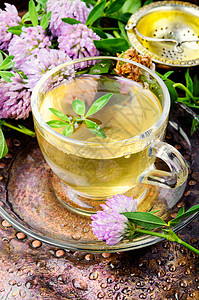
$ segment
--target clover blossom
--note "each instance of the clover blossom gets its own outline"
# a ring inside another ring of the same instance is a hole
[[[16,35],[15,34],[11,41],[8,48],[9,55],[14,55],[15,57],[15,67],[21,69],[21,67],[29,55],[34,54],[36,56],[40,50],[44,48],[49,49],[49,46],[51,46],[51,43],[49,38],[46,34],[42,27],[40,25],[33,27],[22,27],[22,32],[20,36]]]
[[[0,9],[0,49],[5,51],[6,50],[7,50],[9,44],[12,37],[12,33],[8,32],[7,31],[8,28],[13,26],[17,26],[21,22],[21,18],[18,16],[18,12],[15,6],[8,3],[5,3],[5,10]]]
[[[62,35],[66,28],[72,26],[62,21],[62,18],[73,18],[79,21],[84,24],[85,24],[88,16],[91,10],[91,6],[89,9],[84,2],[80,0],[49,0],[47,3],[47,12],[51,11],[52,12],[51,17],[50,24],[49,28],[53,36],[58,36]]]
[[[53,49],[40,49],[39,53],[38,51],[36,58],[34,54],[30,55],[26,61],[22,66],[21,68],[26,76],[27,76],[27,87],[31,90],[32,90],[38,81],[43,75],[45,73],[53,68],[58,65],[66,62],[70,60],[71,60],[66,54],[64,51]],[[73,66],[68,66],[66,69],[65,67],[63,72],[62,70],[58,77],[59,81],[60,81],[64,78],[69,78],[73,77],[74,73],[74,69]]]
[[[77,24],[75,25],[71,25],[65,30],[64,35],[59,36],[58,38],[59,48],[64,51],[73,59],[95,56],[97,56],[99,53],[94,44],[93,40],[98,40],[101,38],[96,34],[94,33],[92,29],[90,29],[85,25],[81,24]],[[87,64],[86,61],[85,64]]]
[[[27,118],[31,109],[30,102],[30,98],[31,94],[30,93],[27,89],[23,81],[18,73],[13,73],[14,77],[11,78],[12,82],[7,82],[1,78],[0,83],[0,119],[2,118],[6,118],[23,119]]]
[[[129,197],[122,195],[118,195],[111,198],[112,199],[107,199],[106,203],[101,205],[104,211],[99,211],[95,214],[91,216],[92,221],[91,224],[94,235],[100,240],[105,241],[109,245],[114,245],[120,242],[124,237],[128,235],[128,220],[125,216],[120,213],[124,212],[128,212],[137,211],[137,201],[131,197]]]

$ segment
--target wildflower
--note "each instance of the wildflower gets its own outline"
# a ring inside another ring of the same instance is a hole
[[[45,73],[53,68],[58,65],[66,62],[70,60],[70,59],[66,54],[66,53],[60,50],[52,49],[46,50],[48,49],[40,49],[36,57],[34,54],[30,55],[26,61],[22,66],[21,68],[26,75],[27,77],[27,87],[31,90],[32,90],[38,81],[43,75]],[[73,66],[68,66],[68,68],[65,68],[61,75],[60,73],[59,76],[59,81],[64,80],[62,79],[66,77],[68,78],[74,75],[74,70]]]
[[[44,48],[48,49],[51,44],[50,40],[48,36],[46,36],[45,32],[42,27],[38,25],[39,26],[31,27],[22,27],[22,32],[20,36],[15,35],[12,39],[9,45],[8,49],[9,55],[14,55],[15,57],[15,67],[21,69],[21,67],[29,55],[34,54],[36,57],[40,49]]]
[[[118,195],[111,198],[112,199],[107,199],[106,204],[102,204],[103,211],[99,211],[95,214],[91,216],[92,221],[91,224],[94,235],[100,240],[105,241],[109,245],[114,245],[118,243],[126,236],[128,236],[129,227],[130,225],[128,220],[125,216],[120,213],[124,212],[137,211],[137,201],[132,198],[133,197],[129,197],[122,195]]]
[[[79,21],[83,24],[85,24],[88,16],[91,10],[91,6],[89,9],[84,2],[80,0],[49,0],[47,3],[47,12],[51,11],[52,12],[51,16],[50,25],[49,27],[51,32],[52,32],[53,36],[59,36],[63,34],[64,31],[65,33],[66,28],[72,26],[62,21],[62,18],[73,18]]]
[[[15,73],[13,78],[12,76],[12,82],[7,82],[2,79],[0,81],[0,119],[2,118],[6,118],[23,119],[27,118],[31,109],[30,102],[30,98],[31,94],[30,93],[27,89],[23,81],[18,73]]]
[[[63,35],[59,36],[58,40],[59,46],[60,49],[64,51],[73,59],[95,56],[97,56],[99,53],[94,44],[93,40],[98,40],[101,38],[95,34],[92,29],[90,29],[85,25],[81,24],[77,24],[71,26],[67,28]]]
[[[18,15],[18,12],[15,6],[8,3],[5,3],[5,10],[0,9],[0,49],[5,50],[3,51],[7,50],[9,44],[12,37],[12,33],[7,32],[7,29],[10,27],[19,25],[20,21],[21,23],[21,19]]]

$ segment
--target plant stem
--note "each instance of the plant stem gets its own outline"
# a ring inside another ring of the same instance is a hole
[[[141,233],[154,236],[160,237],[168,240],[173,242],[177,242],[177,243],[182,245],[192,251],[198,255],[199,255],[199,250],[187,243],[182,240],[172,231],[170,227],[169,226],[168,233],[168,234],[161,233],[149,231],[148,230],[140,229],[136,228],[135,231]]]
[[[10,128],[20,132],[26,134],[30,136],[35,137],[35,132],[33,132],[33,131],[26,128],[22,129],[13,125],[10,124],[5,121],[2,125]]]
[[[195,98],[191,92],[187,89],[188,88],[184,86],[184,85],[180,83],[176,83],[172,85],[174,86],[172,87],[175,87],[176,89],[176,87],[180,89],[185,91],[195,103],[197,103]]]

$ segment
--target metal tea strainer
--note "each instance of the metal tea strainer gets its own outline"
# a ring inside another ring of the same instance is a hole
[[[160,1],[158,2],[152,3],[143,7],[131,16],[126,26],[127,34],[132,45],[139,53],[147,55],[151,57],[153,61],[163,66],[183,67],[199,65],[199,6],[184,2],[178,1]]]

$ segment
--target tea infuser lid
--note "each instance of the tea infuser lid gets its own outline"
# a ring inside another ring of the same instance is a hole
[[[127,33],[132,46],[140,53],[151,57],[153,61],[163,66],[184,67],[189,67],[199,65],[199,6],[184,2],[178,1],[159,1],[145,6],[140,9],[131,16],[126,26]]]

